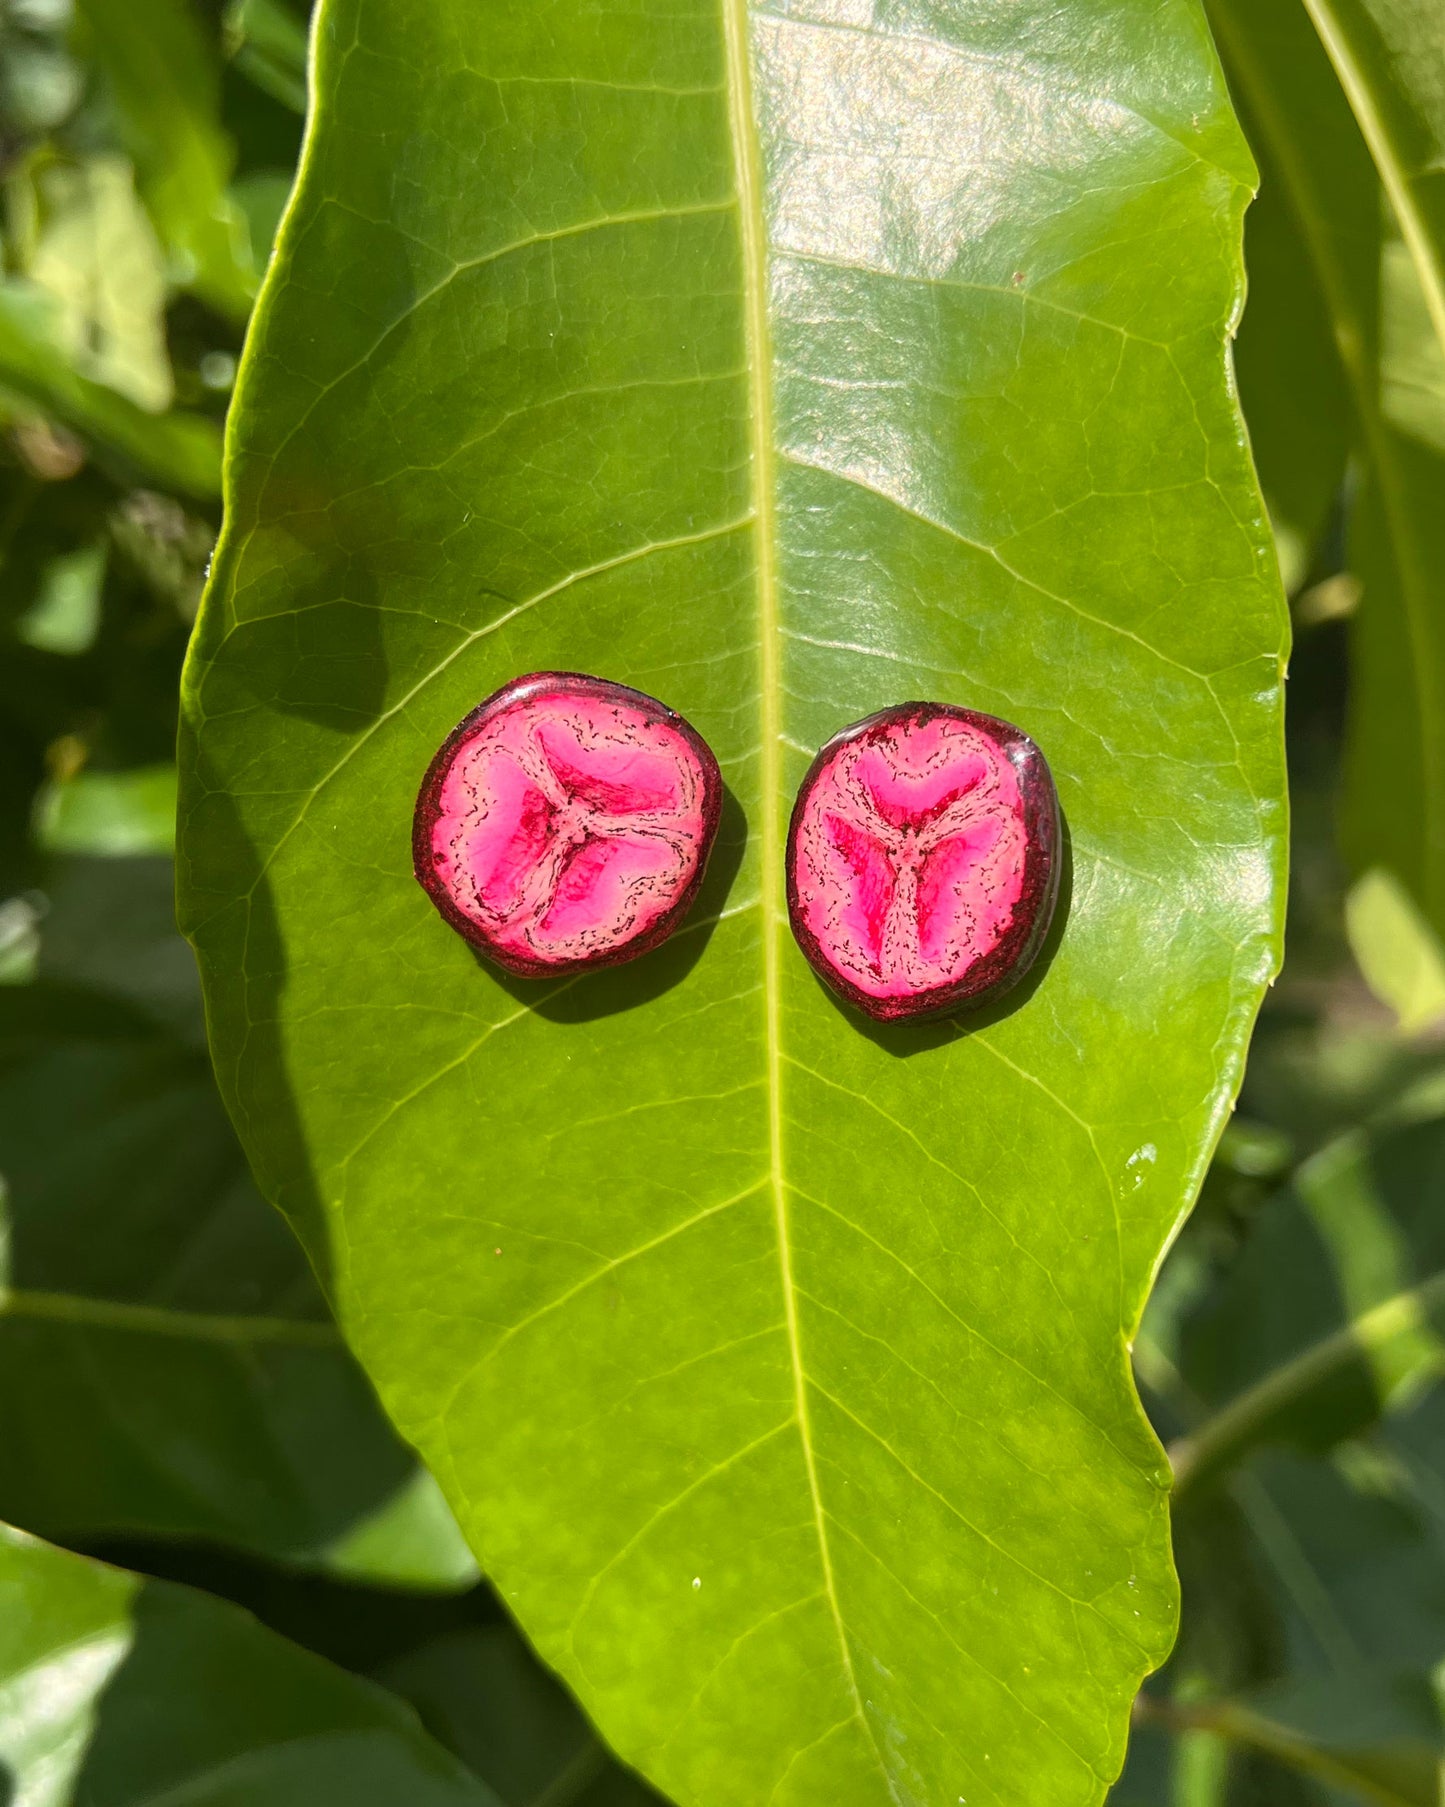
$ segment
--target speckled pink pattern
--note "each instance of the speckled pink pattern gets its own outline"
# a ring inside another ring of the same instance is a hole
[[[927,719],[884,722],[845,744],[813,779],[793,832],[795,911],[821,954],[850,985],[872,999],[905,999],[955,985],[1002,941],[1024,889],[1027,837],[1019,779],[1004,749],[990,735],[962,720],[942,715]]]
[[[639,692],[572,674],[538,674],[509,687],[467,719],[434,765],[419,802],[416,852],[419,876],[458,926],[473,925],[477,942],[515,972],[541,973],[614,960],[648,939],[664,917],[686,903],[699,880],[716,821],[716,766],[686,722]]]

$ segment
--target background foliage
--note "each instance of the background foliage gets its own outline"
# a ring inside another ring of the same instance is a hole
[[[129,1802],[186,1784],[203,1800],[638,1802],[649,1792],[609,1758],[480,1582],[435,1487],[385,1424],[287,1230],[254,1191],[211,1081],[190,956],[173,931],[170,873],[177,673],[218,523],[219,437],[244,326],[300,147],[305,21],[282,1],[7,0],[0,35],[5,274],[0,286],[0,634],[0,1223],[0,1518],[129,1574],[17,1537],[0,1544],[0,1800]],[[1138,1807],[1438,1800],[1441,1746],[1437,1677],[1445,1657],[1445,1228],[1445,960],[1441,960],[1445,662],[1438,462],[1445,452],[1438,98],[1444,61],[1429,9],[1218,0],[1211,18],[1265,184],[1246,231],[1252,297],[1238,345],[1238,376],[1296,616],[1290,733],[1295,860],[1286,968],[1260,1021],[1242,1099],[1194,1214],[1165,1265],[1135,1353],[1144,1399],[1177,1459],[1176,1544],[1186,1609],[1177,1653],[1140,1699],[1129,1765],[1112,1799]],[[294,1768],[266,1768],[280,1739]]]

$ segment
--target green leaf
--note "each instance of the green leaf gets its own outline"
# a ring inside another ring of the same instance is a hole
[[[1417,1676],[1396,1677],[1369,1670],[1344,1674],[1330,1681],[1273,1690],[1260,1697],[1205,1704],[1195,1709],[1176,1709],[1169,1717],[1183,1738],[1208,1736],[1261,1752],[1332,1789],[1344,1789],[1344,1801],[1373,1803],[1380,1807],[1438,1807],[1442,1755],[1437,1714],[1428,1684]]]
[[[1261,1213],[1237,1262],[1187,1322],[1180,1342],[1180,1373],[1194,1396],[1218,1408],[1174,1452],[1177,1497],[1218,1479],[1260,1443],[1282,1441],[1321,1451],[1405,1406],[1445,1374],[1445,1243],[1439,1235],[1437,1202],[1445,1158],[1445,1121],[1432,1113],[1417,1121],[1405,1110],[1403,1120],[1345,1134],[1301,1166],[1290,1191],[1275,1198]]]
[[[1332,1784],[1357,1789],[1367,1800],[1435,1807],[1444,1748],[1435,1679],[1445,1631],[1445,1601],[1440,1586],[1445,1527],[1439,1508],[1440,1394],[1435,1392],[1405,1415],[1426,1420],[1421,1429],[1433,1445],[1434,1463],[1424,1466],[1393,1433],[1342,1449],[1331,1464],[1277,1455],[1259,1460],[1238,1493],[1281,1608],[1290,1672],[1268,1688],[1220,1708],[1221,1731],[1265,1749]]]
[[[173,1800],[193,1807],[393,1807],[497,1807],[495,1796],[425,1734],[410,1711],[392,1697],[265,1630],[247,1614],[205,1595],[92,1562],[0,1527],[0,1787],[25,1807],[63,1807],[71,1801],[118,1807]]]
[[[164,929],[171,884],[168,861],[72,861],[42,920],[41,983],[0,991],[0,1147],[9,1195],[0,1213],[0,1514],[64,1540],[123,1532],[204,1538],[341,1574],[429,1588],[467,1586],[476,1572],[432,1481],[399,1445],[337,1335],[299,1247],[253,1189],[198,1044],[199,1026],[184,944]],[[59,982],[56,972],[82,977],[106,992]]]
[[[220,123],[220,62],[217,47],[207,40],[195,10],[183,0],[77,0],[91,54],[108,79],[128,149],[137,167],[146,204],[172,259],[172,278],[224,313],[243,320],[249,312],[257,281],[244,218],[227,193],[235,152]]]
[[[1293,594],[1305,579],[1342,484],[1353,435],[1352,403],[1333,337],[1331,321],[1284,185],[1269,161],[1267,142],[1256,132],[1250,134],[1261,171],[1261,191],[1246,219],[1245,239],[1248,297],[1235,351],[1240,398],[1274,531],[1286,588]]]
[[[47,652],[78,655],[92,647],[100,625],[107,550],[103,540],[60,555],[47,562],[34,602],[16,623],[16,636],[25,644]]]
[[[659,1797],[611,1757],[560,1687],[542,1670],[511,1625],[496,1624],[448,1633],[406,1654],[383,1669],[376,1678],[415,1705],[427,1730],[489,1785],[508,1807],[640,1807],[658,1807]]]
[[[1338,1137],[1301,1165],[1292,1184],[1237,1230],[1238,1250],[1222,1250],[1222,1225],[1196,1225],[1172,1257],[1135,1349],[1142,1369],[1193,1427],[1174,1447],[1181,1569],[1192,1606],[1172,1669],[1173,1700],[1149,1695],[1140,1708],[1148,1721],[1191,1738],[1223,1738],[1356,1798],[1393,1804],[1435,1802],[1444,1743],[1433,1678],[1445,1640],[1445,1594],[1440,1587],[1445,1541],[1445,1341],[1445,1249],[1437,1208],[1445,1165],[1444,1075],[1437,1072],[1372,1124]],[[1176,1271],[1187,1245],[1214,1242],[1214,1270],[1182,1283]],[[1320,1453],[1313,1460],[1267,1448],[1270,1443]],[[1182,1325],[1167,1323],[1171,1291]],[[1190,1692],[1186,1682],[1200,1670],[1205,1686]]]
[[[1365,585],[1354,643],[1354,674],[1342,830],[1346,852],[1357,874],[1385,871],[1407,890],[1438,935],[1445,936],[1445,600],[1445,521],[1437,504],[1445,478],[1445,342],[1435,336],[1417,274],[1398,239],[1383,244],[1379,272],[1382,313],[1379,446],[1359,506],[1350,559]]]
[[[233,187],[233,194],[247,216],[252,241],[259,262],[264,263],[271,255],[277,232],[292,190],[293,180],[291,171],[261,170],[242,178]]]
[[[159,415],[149,414],[129,398],[75,370],[58,342],[52,304],[43,293],[19,281],[0,282],[0,394],[10,398],[12,414],[17,400],[49,414],[93,444],[98,456],[125,478],[141,477],[167,489],[202,498],[214,497],[220,486],[220,436],[213,421],[181,410]]]
[[[41,793],[37,803],[36,833],[39,844],[53,852],[114,857],[168,853],[173,850],[176,794],[175,767],[163,765],[118,772],[82,771],[67,779],[51,781]]]
[[[225,17],[227,51],[240,69],[265,92],[300,114],[305,112],[307,97],[307,35],[305,25],[284,0],[230,0]]]
[[[319,17],[312,139],[237,392],[228,523],[186,681],[182,837],[184,919],[201,953],[220,1077],[262,1183],[297,1222],[390,1412],[431,1463],[506,1600],[621,1754],[685,1803],[1096,1802],[1119,1766],[1129,1699],[1173,1635],[1163,1461],[1132,1393],[1125,1352],[1161,1247],[1189,1203],[1230,1101],[1260,990],[1276,964],[1282,839],[1278,580],[1224,360],[1241,288],[1239,219],[1253,179],[1197,5],[1176,0],[1143,14],[1100,0],[1052,14],[993,4],[743,6],[444,1],[405,18],[380,0],[329,0]],[[440,922],[410,875],[409,826],[418,779],[450,725],[505,678],[546,665],[598,671],[665,697],[709,736],[736,800],[696,920],[647,963],[558,987],[504,987]],[[1055,768],[1072,836],[1072,898],[1039,981],[989,1021],[872,1034],[823,994],[786,935],[780,865],[788,807],[813,748],[850,718],[915,695],[997,710],[1036,735]]]
[[[1445,347],[1445,90],[1439,82],[1440,43],[1439,17],[1430,0],[1303,0],[1371,152],[1403,239],[1438,343]]]
[[[54,158],[37,159],[27,172],[35,216],[33,244],[24,250],[23,273],[58,302],[55,336],[77,370],[129,397],[146,412],[162,412],[173,402],[174,387],[165,336],[165,284],[160,248],[150,221],[135,194],[132,169],[124,157],[106,154],[75,162]]]
[[[1211,0],[1211,15],[1257,146],[1277,170],[1311,260],[1350,389],[1365,468],[1351,533],[1350,565],[1365,587],[1354,644],[1348,784],[1342,822],[1346,850],[1357,873],[1383,868],[1408,889],[1437,932],[1445,933],[1445,523],[1438,499],[1445,481],[1445,184],[1445,104],[1431,86],[1438,70],[1438,15],[1432,0],[1320,0],[1260,8],[1244,0]]]
[[[1445,1016],[1445,948],[1400,882],[1380,868],[1366,872],[1351,889],[1346,902],[1346,922],[1350,945],[1362,974],[1377,997],[1395,1012],[1402,1034],[1414,1035]]]

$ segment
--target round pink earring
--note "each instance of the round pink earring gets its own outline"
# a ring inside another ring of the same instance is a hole
[[[820,750],[805,778],[793,809],[787,845],[787,900],[794,935],[814,970],[838,994],[876,1021],[914,1020],[983,1004],[1007,991],[1028,971],[1047,935],[1058,891],[1060,819],[1056,790],[1044,756],[1028,734],[996,717],[935,702],[892,706],[844,729]]]
[[[678,926],[696,897],[716,834],[724,792],[717,762],[706,742],[682,716],[639,690],[584,674],[540,671],[516,678],[479,704],[442,744],[422,781],[413,821],[414,873],[447,923],[514,976],[542,978],[628,961],[658,946]]]

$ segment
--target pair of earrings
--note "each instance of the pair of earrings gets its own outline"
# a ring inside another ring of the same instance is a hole
[[[429,766],[416,805],[413,842],[415,874],[449,925],[514,976],[540,978],[623,962],[655,948],[678,927],[697,895],[720,820],[724,784],[711,748],[685,718],[641,691],[580,673],[542,672],[519,677],[479,704],[448,737]],[[1023,731],[991,716],[939,703],[904,703],[842,729],[814,758],[793,808],[786,849],[787,902],[793,933],[812,967],[831,988],[869,1016],[886,1022],[941,1014],[997,996],[1027,972],[1047,932],[1058,888],[1059,812],[1053,780],[1040,750]]]

